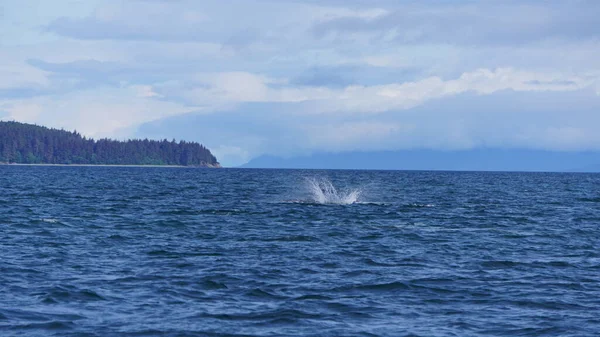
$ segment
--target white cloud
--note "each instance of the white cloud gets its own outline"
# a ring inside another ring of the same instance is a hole
[[[349,37],[362,36],[365,41],[406,43],[446,43],[462,45],[481,44],[511,45],[534,42],[550,38],[565,39],[594,39],[600,31],[596,24],[596,11],[600,8],[596,2],[582,2],[576,4],[556,2],[552,3],[509,3],[489,2],[448,4],[439,1],[433,5],[427,2],[415,3],[400,3],[384,14],[373,18],[341,17],[317,23],[312,29],[318,36],[333,41],[347,41]]]
[[[363,149],[371,147],[400,133],[413,131],[415,125],[406,125],[395,122],[393,123],[388,123],[373,121],[358,121],[356,122],[348,122],[329,124],[324,124],[310,125],[305,128],[308,133],[309,143],[310,147],[326,148],[330,150],[356,149],[357,148]]]
[[[251,159],[251,154],[249,150],[238,146],[233,146],[221,145],[210,149],[212,154],[216,156],[220,162],[225,163],[232,163],[234,166],[243,164],[247,162]]]
[[[138,86],[133,86],[132,88],[137,90],[137,97],[142,97],[146,98],[155,97],[162,97],[162,95],[158,94],[153,90],[152,86],[146,85],[142,85]]]
[[[40,120],[40,115],[42,114],[43,110],[42,106],[33,102],[24,101],[16,103],[17,102],[4,102],[0,101],[0,109],[10,114],[1,118],[4,120],[14,120],[27,123],[38,123]]]
[[[128,87],[96,89],[92,91],[81,91],[58,97],[41,96],[37,98],[0,100],[0,109],[9,113],[3,119],[34,123],[57,128],[74,129],[87,136],[97,137],[114,136],[122,129],[135,127],[139,124],[193,111],[193,108],[181,106],[175,103],[156,100],[147,96],[148,88],[133,86]]]
[[[532,147],[549,150],[570,151],[575,151],[596,150],[600,149],[600,134],[594,126],[578,121],[571,126],[560,126],[556,125],[548,126],[529,126],[516,136],[516,141],[521,144],[527,144]]]
[[[0,89],[32,88],[36,89],[49,86],[48,73],[25,63],[10,57],[3,57],[0,53],[0,60],[2,61],[0,64]]]
[[[554,73],[539,73],[508,68],[492,69],[480,69],[462,74],[458,79],[444,80],[438,77],[429,77],[418,81],[374,86],[351,86],[340,89],[318,88],[313,87],[297,88],[278,85],[270,86],[271,83],[282,83],[267,77],[244,73],[203,74],[202,87],[197,87],[184,92],[185,97],[198,104],[210,102],[215,105],[208,108],[215,110],[221,108],[227,103],[256,102],[289,102],[316,101],[316,108],[306,113],[324,113],[328,112],[347,113],[378,113],[395,109],[407,109],[421,104],[429,100],[469,92],[475,92],[479,94],[488,94],[503,90],[526,91],[574,91],[594,85],[599,77],[593,73],[581,75]]]

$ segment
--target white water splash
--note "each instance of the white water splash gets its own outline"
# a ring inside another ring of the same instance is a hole
[[[345,205],[352,204],[357,202],[361,192],[359,189],[356,189],[344,191],[338,191],[329,180],[325,179],[307,178],[306,180],[314,202],[322,204],[338,204]]]

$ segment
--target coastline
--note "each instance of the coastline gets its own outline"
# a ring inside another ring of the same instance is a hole
[[[222,168],[220,164],[216,165],[192,166],[174,165],[134,165],[112,164],[35,164],[13,163],[8,163],[0,162],[0,166],[44,166],[67,167],[138,167],[161,168]]]

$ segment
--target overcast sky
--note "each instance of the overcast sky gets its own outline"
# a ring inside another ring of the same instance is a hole
[[[130,137],[173,138],[199,141],[208,146],[225,165],[239,165],[261,154],[292,155],[323,151],[389,150],[413,148],[442,149],[465,149],[482,147],[551,149],[564,151],[600,150],[600,1],[462,1],[322,0],[318,1],[268,0],[221,1],[203,0],[4,0],[0,2],[0,118],[76,130],[88,136],[126,138]]]

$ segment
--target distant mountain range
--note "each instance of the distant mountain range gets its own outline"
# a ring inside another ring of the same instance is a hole
[[[318,169],[363,169],[386,170],[441,170],[464,171],[539,171],[562,172],[600,172],[600,152],[561,152],[537,150],[513,149],[475,149],[456,151],[426,150],[412,150],[365,152],[319,153],[307,156],[302,156],[287,158],[272,156],[265,156],[257,157],[241,167],[248,168],[295,168]]]
[[[170,165],[212,167],[220,167],[216,157],[212,155],[210,151],[199,143],[182,141],[178,142],[165,140],[160,141],[141,139],[122,141],[107,139],[94,140],[83,137],[75,131],[58,130],[36,125],[13,122],[0,122],[0,163],[35,164],[75,164],[98,165]]]

